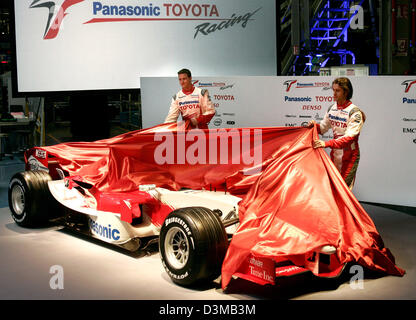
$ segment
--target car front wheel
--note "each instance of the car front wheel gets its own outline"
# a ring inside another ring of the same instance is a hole
[[[228,245],[227,235],[220,219],[217,214],[207,208],[199,207],[188,207],[179,209],[172,212],[165,220],[160,233],[159,247],[163,266],[173,281],[178,284],[184,286],[194,285],[198,283],[206,282],[214,280],[220,274],[222,264]]]
[[[53,210],[57,211],[57,203],[50,193],[48,186],[48,181],[52,180],[49,174],[44,171],[23,171],[15,174],[11,179],[9,185],[8,191],[9,209],[10,207],[12,217],[17,224],[24,227],[33,227],[40,226],[46,223],[51,216]]]

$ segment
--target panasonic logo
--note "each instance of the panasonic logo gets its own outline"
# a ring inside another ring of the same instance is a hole
[[[179,102],[179,104],[180,106],[185,105],[193,104],[197,104],[200,102],[197,100],[193,100],[195,101],[191,101]]]
[[[348,121],[344,118],[341,118],[337,116],[332,116],[334,115],[329,114],[329,118],[332,120],[340,121],[344,122]]]
[[[404,96],[403,101],[403,103],[416,104],[416,99],[412,99],[406,98]]]
[[[93,2],[93,14],[95,15],[100,14],[105,15],[128,16],[159,16],[161,8],[157,6],[153,7],[151,3],[149,6],[120,6],[114,5],[110,6],[106,5],[102,5],[102,3],[98,2]]]
[[[285,96],[285,101],[294,102],[311,102],[312,98],[310,97],[291,97]]]
[[[115,240],[115,241],[120,239],[120,233],[118,229],[112,229],[111,225],[105,226],[103,226],[99,224],[92,220],[91,219],[89,223],[91,232],[96,235],[110,240]]]

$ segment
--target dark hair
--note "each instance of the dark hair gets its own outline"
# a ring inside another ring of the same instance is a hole
[[[182,69],[178,71],[178,75],[181,74],[187,74],[188,77],[192,77],[191,75],[191,71],[188,69],[184,69],[186,68]]]
[[[349,100],[352,98],[353,94],[353,88],[351,83],[349,79],[345,77],[338,77],[340,78],[336,78],[332,83],[332,85],[337,84],[345,91],[347,92],[347,100]]]

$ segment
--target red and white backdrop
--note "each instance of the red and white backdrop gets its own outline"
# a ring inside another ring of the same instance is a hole
[[[381,76],[379,77],[350,77],[354,90],[352,101],[363,110],[367,118],[360,137],[361,158],[354,193],[360,201],[410,206],[416,206],[416,76]],[[334,77],[202,77],[195,75],[193,79],[195,85],[208,89],[217,112],[210,124],[210,128],[286,126],[299,126],[313,119],[319,122],[329,107],[333,103],[331,85]],[[143,127],[149,127],[163,122],[170,106],[171,97],[180,89],[176,78],[143,77],[141,81]],[[323,140],[332,138],[331,134],[326,134]]]

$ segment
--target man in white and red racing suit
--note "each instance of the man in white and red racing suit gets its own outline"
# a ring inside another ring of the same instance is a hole
[[[190,120],[192,128],[207,129],[210,121],[215,114],[215,110],[209,96],[208,90],[195,87],[192,84],[192,79],[190,71],[187,69],[183,69],[178,72],[178,79],[182,88],[177,94],[173,96],[169,112],[165,120],[166,123],[176,122],[181,113],[183,120]]]
[[[358,141],[361,129],[365,120],[365,114],[355,105],[350,101],[352,94],[352,86],[348,78],[338,78],[333,81],[334,100],[337,102],[329,108],[322,121],[317,125],[318,133],[322,135],[332,128],[334,139],[327,141],[318,140],[314,141],[314,148],[327,147],[331,148],[331,158],[347,185],[352,189],[354,185],[356,173],[360,157],[360,153]],[[310,127],[314,125],[314,120],[308,123]]]

